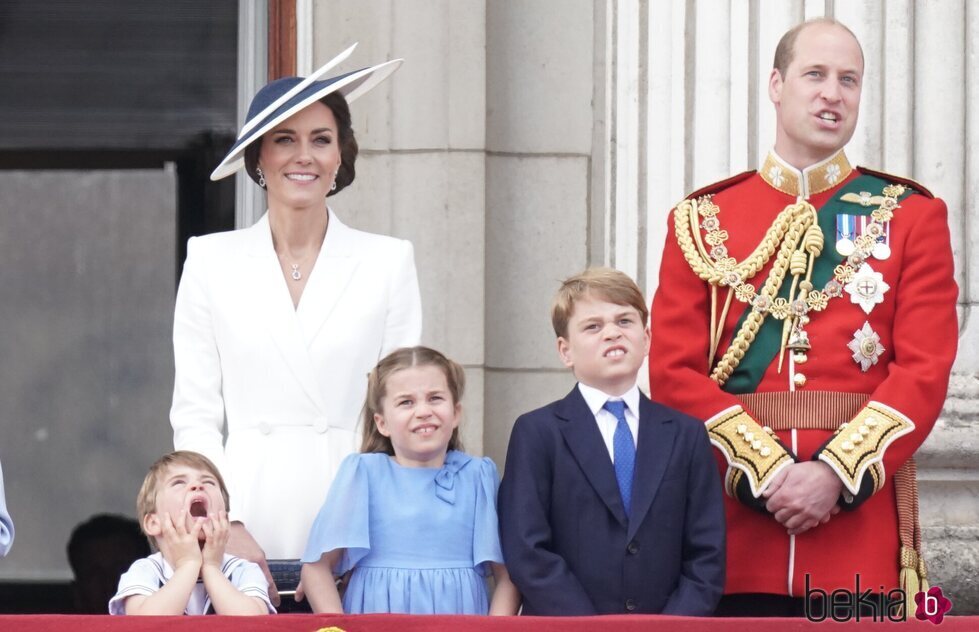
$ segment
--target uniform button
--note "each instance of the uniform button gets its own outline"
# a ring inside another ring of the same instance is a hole
[[[269,435],[272,431],[272,427],[268,422],[263,421],[258,424],[258,430],[261,434],[265,435]]]
[[[327,432],[328,428],[328,420],[324,417],[317,417],[314,421],[314,427],[316,431],[321,434]]]
[[[627,549],[627,553],[634,555],[638,553],[640,549],[639,543],[634,540],[628,544]]]
[[[625,603],[625,607],[626,611],[631,612],[635,610],[636,610],[637,606],[636,602],[634,600],[630,598],[631,599],[627,599]]]

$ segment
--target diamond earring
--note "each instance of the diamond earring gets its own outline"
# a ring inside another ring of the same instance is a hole
[[[262,189],[266,188],[266,182],[263,173],[260,167],[256,167],[256,173],[258,177],[258,184]]]

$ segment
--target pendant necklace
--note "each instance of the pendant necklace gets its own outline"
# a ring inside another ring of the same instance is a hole
[[[298,262],[288,264],[291,270],[288,275],[297,283],[303,280],[303,273],[300,268],[301,265],[304,265],[312,253],[314,259],[320,247],[322,247],[322,241],[320,241],[320,246],[307,250],[305,254],[298,258]],[[280,259],[284,259],[292,253],[287,253],[288,248],[284,246],[281,254],[277,253]],[[275,247],[275,240],[273,235],[273,247]],[[324,232],[324,240],[325,238],[325,230]]]
[[[300,282],[304,277],[302,270],[300,268],[301,265],[305,265],[308,261],[311,253],[307,252],[304,256],[298,257],[297,262],[288,264],[290,268],[289,276],[296,282]]]

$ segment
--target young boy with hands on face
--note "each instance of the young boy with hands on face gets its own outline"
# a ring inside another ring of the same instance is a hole
[[[157,553],[136,561],[120,579],[118,591],[109,603],[109,614],[173,615],[190,614],[253,615],[276,613],[268,597],[268,581],[258,565],[225,553],[229,532],[227,489],[219,472],[210,460],[196,452],[178,451],[163,456],[151,466],[138,495],[137,507],[140,524]]]

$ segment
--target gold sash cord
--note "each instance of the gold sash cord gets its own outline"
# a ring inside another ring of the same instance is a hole
[[[817,429],[834,431],[855,417],[869,399],[868,394],[825,391],[785,391],[783,392],[755,393],[738,395],[745,409],[756,421],[777,431],[796,429]],[[918,591],[928,591],[927,570],[921,548],[916,465],[913,456],[892,475],[895,490],[900,544],[899,559],[899,582],[906,595],[906,612],[912,617],[915,611],[914,596]]]

